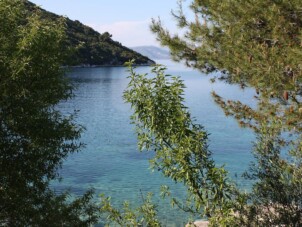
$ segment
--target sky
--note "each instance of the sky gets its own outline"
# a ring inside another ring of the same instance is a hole
[[[176,23],[171,14],[171,10],[177,10],[177,0],[29,0],[32,2],[47,10],[60,15],[66,16],[73,20],[77,20],[89,26],[102,33],[106,31],[112,34],[115,41],[119,41],[124,45],[130,47],[148,45],[160,46],[156,39],[155,35],[151,33],[149,27],[152,18],[156,18],[160,17],[165,27],[166,27],[173,33],[177,33]]]

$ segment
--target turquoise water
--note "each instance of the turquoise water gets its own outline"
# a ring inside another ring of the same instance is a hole
[[[182,198],[184,194],[184,189],[181,185],[177,185],[165,178],[159,172],[150,172],[148,160],[153,153],[138,153],[134,131],[129,119],[131,112],[129,105],[124,103],[122,96],[128,82],[126,69],[122,67],[104,67],[102,68],[82,68],[74,69],[67,75],[77,87],[74,98],[60,105],[59,108],[65,113],[71,113],[74,109],[79,110],[77,122],[86,128],[81,140],[87,146],[80,152],[72,155],[66,160],[60,173],[63,178],[62,182],[53,184],[57,191],[68,189],[76,195],[80,195],[90,187],[95,188],[96,192],[112,196],[112,202],[118,206],[125,200],[129,200],[134,206],[142,202],[142,194],[154,191],[154,201],[159,203],[159,211],[162,222],[167,226],[183,226],[189,216],[177,210],[170,208],[169,201],[159,201],[159,189],[162,184],[169,184],[174,195]],[[220,95],[230,98],[237,99],[247,103],[252,103],[252,98],[254,94],[252,90],[241,90],[235,86],[226,85],[222,83],[211,84],[208,77],[203,76],[200,72],[189,69],[165,60],[164,64],[168,66],[166,73],[181,76],[186,85],[186,104],[190,109],[197,122],[203,125],[210,134],[210,148],[213,152],[215,160],[220,164],[225,164],[232,177],[237,176],[236,181],[244,188],[248,188],[249,184],[240,177],[241,173],[246,169],[252,157],[250,153],[252,145],[253,135],[248,129],[240,129],[235,121],[231,118],[226,118],[220,108],[216,106],[211,97],[210,93],[213,89]],[[145,73],[149,71],[150,67],[139,67],[136,72]]]

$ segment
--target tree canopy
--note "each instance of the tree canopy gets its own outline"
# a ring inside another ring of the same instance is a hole
[[[72,97],[72,87],[64,77],[61,65],[64,59],[64,55],[61,50],[65,35],[64,26],[64,20],[52,21],[42,19],[39,11],[34,11],[29,17],[22,0],[1,0],[0,5],[0,135],[0,226],[43,226],[47,223],[53,226],[85,226],[96,221],[97,217],[96,207],[90,201],[92,195],[90,191],[84,196],[72,202],[67,202],[68,194],[57,195],[49,186],[51,180],[57,179],[58,175],[57,171],[68,154],[79,151],[82,145],[77,141],[83,128],[74,122],[73,115],[68,116],[62,115],[55,106],[61,101]]]

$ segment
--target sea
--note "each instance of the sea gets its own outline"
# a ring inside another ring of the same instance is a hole
[[[61,103],[58,107],[66,116],[77,110],[76,122],[85,128],[80,141],[86,145],[80,152],[70,155],[65,161],[59,173],[62,178],[61,182],[53,182],[53,189],[59,193],[68,189],[72,196],[79,196],[89,189],[94,188],[96,194],[95,199],[99,202],[99,194],[104,194],[111,197],[111,201],[114,206],[121,208],[124,201],[129,201],[132,208],[136,208],[143,202],[148,192],[153,193],[153,202],[157,204],[158,216],[163,226],[176,227],[185,225],[188,221],[200,218],[186,213],[176,207],[172,208],[169,197],[163,200],[160,196],[160,185],[169,185],[172,195],[184,202],[186,191],[182,184],[177,184],[165,177],[159,172],[150,169],[148,160],[153,157],[153,152],[140,152],[137,148],[137,141],[134,126],[130,123],[131,107],[123,99],[123,93],[127,87],[129,73],[125,67],[96,67],[94,68],[73,68],[65,74],[75,86],[74,98]],[[186,86],[185,93],[185,103],[197,123],[202,125],[209,134],[209,148],[213,153],[213,157],[218,165],[224,165],[229,172],[229,177],[235,181],[242,190],[249,190],[252,183],[241,176],[244,171],[248,170],[249,165],[253,158],[251,153],[255,136],[251,130],[240,128],[238,124],[233,118],[225,116],[221,108],[215,104],[211,95],[212,91],[227,99],[238,100],[250,105],[256,105],[254,98],[255,91],[251,89],[245,89],[219,81],[215,83],[210,82],[211,75],[206,75],[199,71],[186,67],[181,63],[175,63],[169,60],[158,60],[157,63],[165,65],[167,74],[181,77]],[[152,67],[142,66],[135,69],[137,73],[150,73]],[[99,226],[103,226],[105,220],[100,220]]]

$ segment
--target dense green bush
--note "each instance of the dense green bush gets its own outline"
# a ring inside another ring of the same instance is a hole
[[[58,178],[57,170],[69,154],[79,151],[82,145],[78,141],[83,127],[74,123],[73,116],[64,116],[57,110],[56,105],[62,100],[66,100],[72,97],[72,88],[64,76],[61,66],[64,59],[62,53],[62,42],[65,36],[64,25],[64,20],[54,21],[43,20],[38,11],[28,16],[22,0],[0,0],[0,7],[0,138],[0,226],[86,226],[96,222],[98,215],[98,208],[91,202],[92,192],[88,192],[82,197],[71,202],[67,192],[58,196],[49,186],[50,181]]]

